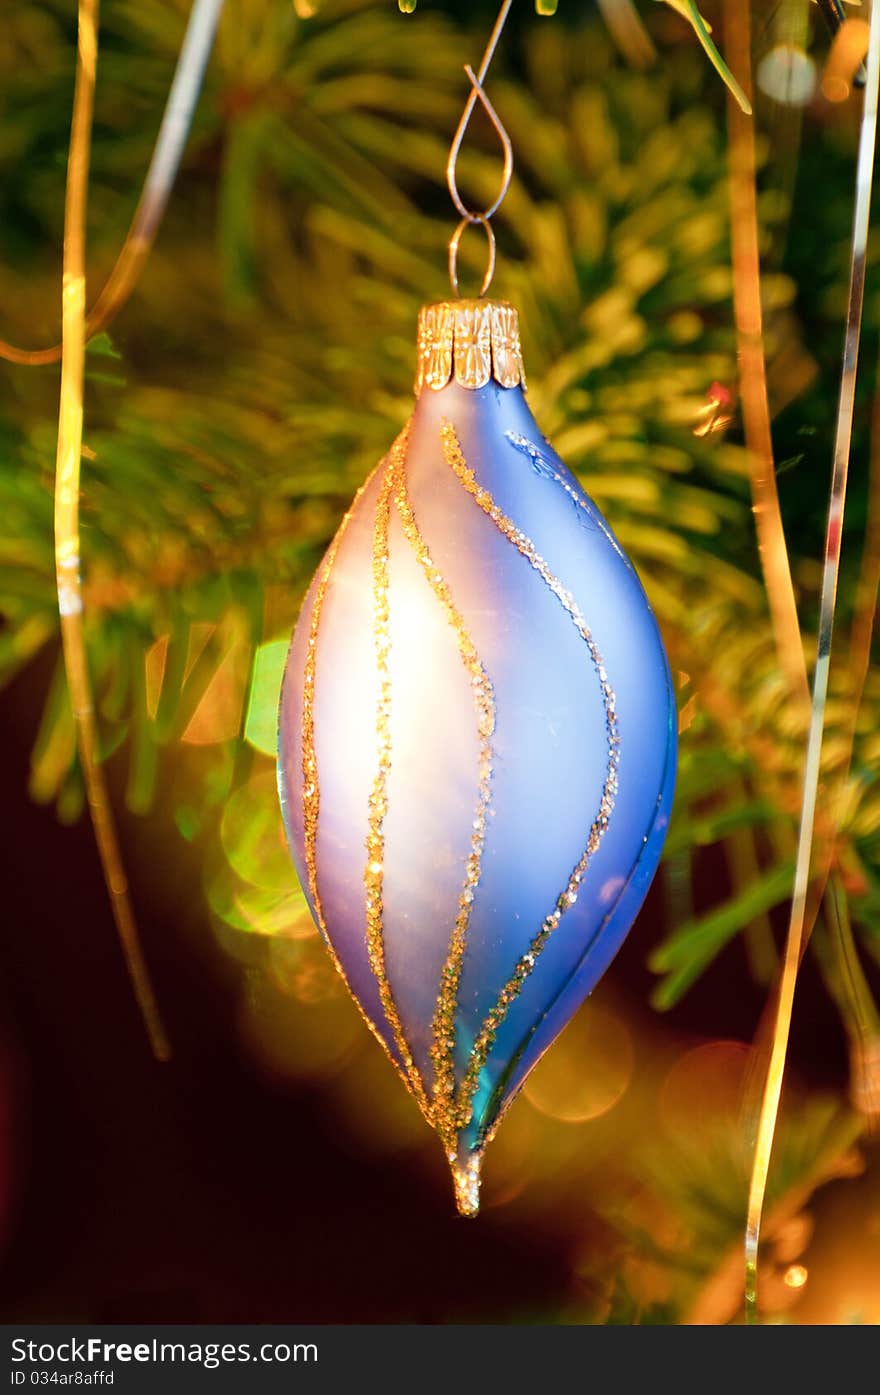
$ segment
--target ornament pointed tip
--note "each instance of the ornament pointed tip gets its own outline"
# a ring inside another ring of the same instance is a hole
[[[482,1153],[465,1154],[461,1160],[457,1157],[450,1158],[450,1162],[455,1192],[456,1203],[459,1215],[463,1217],[474,1217],[479,1214]]]

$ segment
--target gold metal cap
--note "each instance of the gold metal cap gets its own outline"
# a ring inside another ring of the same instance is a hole
[[[426,387],[435,391],[443,389],[452,380],[469,389],[482,388],[492,379],[505,389],[526,384],[520,341],[518,313],[510,304],[501,301],[462,299],[425,306],[420,311],[418,330],[418,362],[415,387],[416,396]]]

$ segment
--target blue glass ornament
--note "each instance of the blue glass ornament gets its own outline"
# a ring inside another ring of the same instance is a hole
[[[442,1139],[464,1215],[477,1212],[482,1153],[523,1080],[609,966],[639,910],[659,861],[674,793],[677,718],[669,670],[660,634],[637,575],[596,507],[541,435],[527,405],[516,312],[500,301],[462,301],[424,308],[420,320],[417,401],[410,423],[360,492],[315,576],[292,639],[281,700],[278,783],[292,854],[318,927],[364,1016]]]

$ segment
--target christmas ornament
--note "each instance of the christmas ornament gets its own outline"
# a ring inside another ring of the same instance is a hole
[[[419,317],[416,405],[409,423],[358,495],[317,571],[293,636],[280,703],[279,788],[292,854],[316,922],[357,1004],[444,1145],[462,1214],[476,1213],[483,1151],[528,1073],[603,974],[634,920],[657,866],[668,822],[675,775],[677,714],[664,647],[638,577],[600,513],[546,441],[528,408],[517,312],[507,303],[480,298],[426,306]],[[449,250],[454,288],[458,240],[468,223],[480,223],[490,239],[490,279],[495,252],[489,216],[468,211],[455,188],[454,157],[477,99],[502,129],[481,88],[499,30],[497,25],[456,135],[448,180],[462,218]]]
[[[359,1005],[445,1144],[463,1211],[476,1210],[479,1159],[499,1119],[528,1072],[603,973],[633,921],[657,865],[668,819],[675,769],[676,709],[662,643],[638,578],[595,506],[541,436],[526,402],[515,311],[500,302],[462,302],[426,307],[420,321],[418,397],[412,419],[355,501],[317,573],[292,640],[280,711],[280,787],[293,854],[314,915]]]

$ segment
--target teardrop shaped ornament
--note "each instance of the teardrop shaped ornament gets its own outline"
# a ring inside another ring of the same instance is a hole
[[[516,311],[500,301],[461,301],[425,307],[420,316],[415,410],[407,426],[359,493],[315,575],[292,640],[281,698],[278,783],[292,854],[317,925],[354,999],[447,1151],[461,1213],[477,1213],[482,1153],[527,1075],[604,973],[634,921],[660,859],[674,793],[677,719],[669,668],[659,631],[637,574],[599,511],[539,432],[527,403]]]

